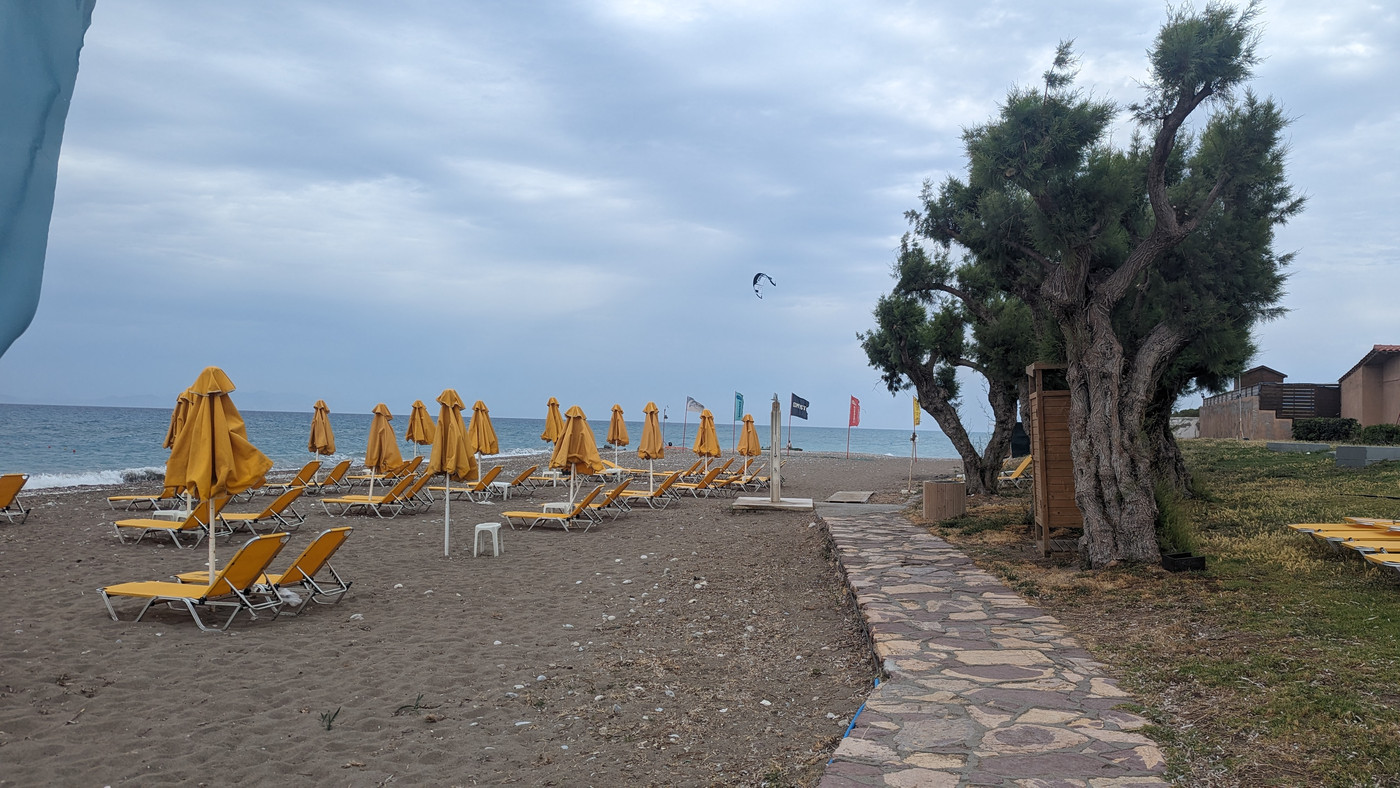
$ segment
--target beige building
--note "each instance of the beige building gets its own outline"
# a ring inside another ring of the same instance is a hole
[[[1340,379],[1341,395],[1341,417],[1356,419],[1362,427],[1378,424],[1400,424],[1400,345],[1374,345],[1372,349]]]
[[[1199,436],[1205,438],[1227,438],[1282,441],[1291,440],[1293,419],[1338,416],[1341,408],[1339,386],[1335,384],[1287,384],[1283,373],[1265,366],[1258,366],[1242,373],[1233,391],[1204,398],[1199,414]]]

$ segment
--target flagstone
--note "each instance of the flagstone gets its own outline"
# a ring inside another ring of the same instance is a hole
[[[842,740],[835,753],[835,757],[844,757],[878,761],[890,761],[899,760],[895,749],[862,739],[847,737]]]
[[[959,774],[916,768],[885,774],[884,779],[885,784],[894,788],[954,788],[960,784]]]
[[[1027,649],[1000,649],[996,650],[964,650],[958,654],[958,660],[967,665],[1019,665],[1026,666],[1033,665],[1052,664],[1051,660],[1041,651]]]

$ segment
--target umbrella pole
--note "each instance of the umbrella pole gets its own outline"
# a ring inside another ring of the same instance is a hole
[[[570,467],[571,472],[570,479],[570,495],[569,500],[571,509],[575,500],[576,469],[572,464]]]
[[[445,479],[444,507],[445,511],[444,522],[444,556],[447,557],[450,555],[450,483],[450,474],[446,474]]]
[[[215,575],[215,565],[216,561],[215,550],[215,532],[213,523],[214,515],[214,498],[212,494],[209,497],[209,503],[207,526],[208,532],[207,536],[208,540],[208,574],[209,582],[212,583]]]
[[[655,489],[654,482],[654,460],[648,459],[649,471],[649,492],[654,493]]]

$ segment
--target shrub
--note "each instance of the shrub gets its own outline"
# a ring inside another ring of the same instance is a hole
[[[1359,423],[1355,419],[1347,418],[1309,418],[1293,420],[1292,435],[1295,440],[1321,442],[1338,442],[1350,440],[1359,428]]]
[[[1394,424],[1377,424],[1360,429],[1353,438],[1355,442],[1368,445],[1400,445],[1400,425]]]
[[[1199,417],[1199,408],[1188,408],[1176,411],[1172,415],[1176,417]]]

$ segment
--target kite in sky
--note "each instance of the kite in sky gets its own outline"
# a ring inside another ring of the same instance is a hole
[[[759,299],[763,298],[761,289],[760,288],[760,279],[767,279],[769,285],[776,286],[776,282],[767,274],[761,272],[754,275],[752,282],[755,294]]]

